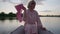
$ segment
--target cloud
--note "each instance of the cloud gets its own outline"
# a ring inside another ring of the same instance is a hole
[[[0,0],[0,2],[7,2],[14,3],[18,3],[18,4],[22,2],[24,4],[26,4],[30,1],[32,0]],[[43,0],[35,0],[37,4],[41,4],[42,1],[45,1]]]

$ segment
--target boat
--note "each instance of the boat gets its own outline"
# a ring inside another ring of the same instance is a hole
[[[22,25],[20,26],[16,29],[9,34],[25,34],[24,30],[24,26]],[[39,29],[38,32],[38,34],[53,34],[51,31]]]

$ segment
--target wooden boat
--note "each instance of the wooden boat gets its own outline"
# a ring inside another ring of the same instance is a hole
[[[15,30],[10,33],[11,34],[25,34],[24,30],[24,26],[20,26]],[[47,30],[45,30],[39,29],[38,32],[38,34],[53,34],[53,33]]]

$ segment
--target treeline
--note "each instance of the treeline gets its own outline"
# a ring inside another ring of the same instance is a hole
[[[39,15],[39,17],[60,17],[60,15]]]
[[[0,17],[16,17],[16,14],[15,14],[11,12],[8,14],[3,13],[5,12],[1,12],[0,15]]]
[[[0,15],[0,20],[8,19],[13,20],[11,19],[16,19],[16,14],[15,14],[11,12],[8,14],[3,13],[5,12],[1,12]],[[39,15],[39,17],[60,17],[60,15]],[[23,16],[23,15],[24,14],[20,15]]]
[[[0,20],[8,19],[12,19],[17,16],[15,15],[17,14],[15,14],[11,12],[8,14],[3,13],[5,12],[1,12],[0,15]]]

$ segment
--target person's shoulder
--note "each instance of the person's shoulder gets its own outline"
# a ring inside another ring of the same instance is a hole
[[[35,10],[33,11],[37,14],[39,13]]]

